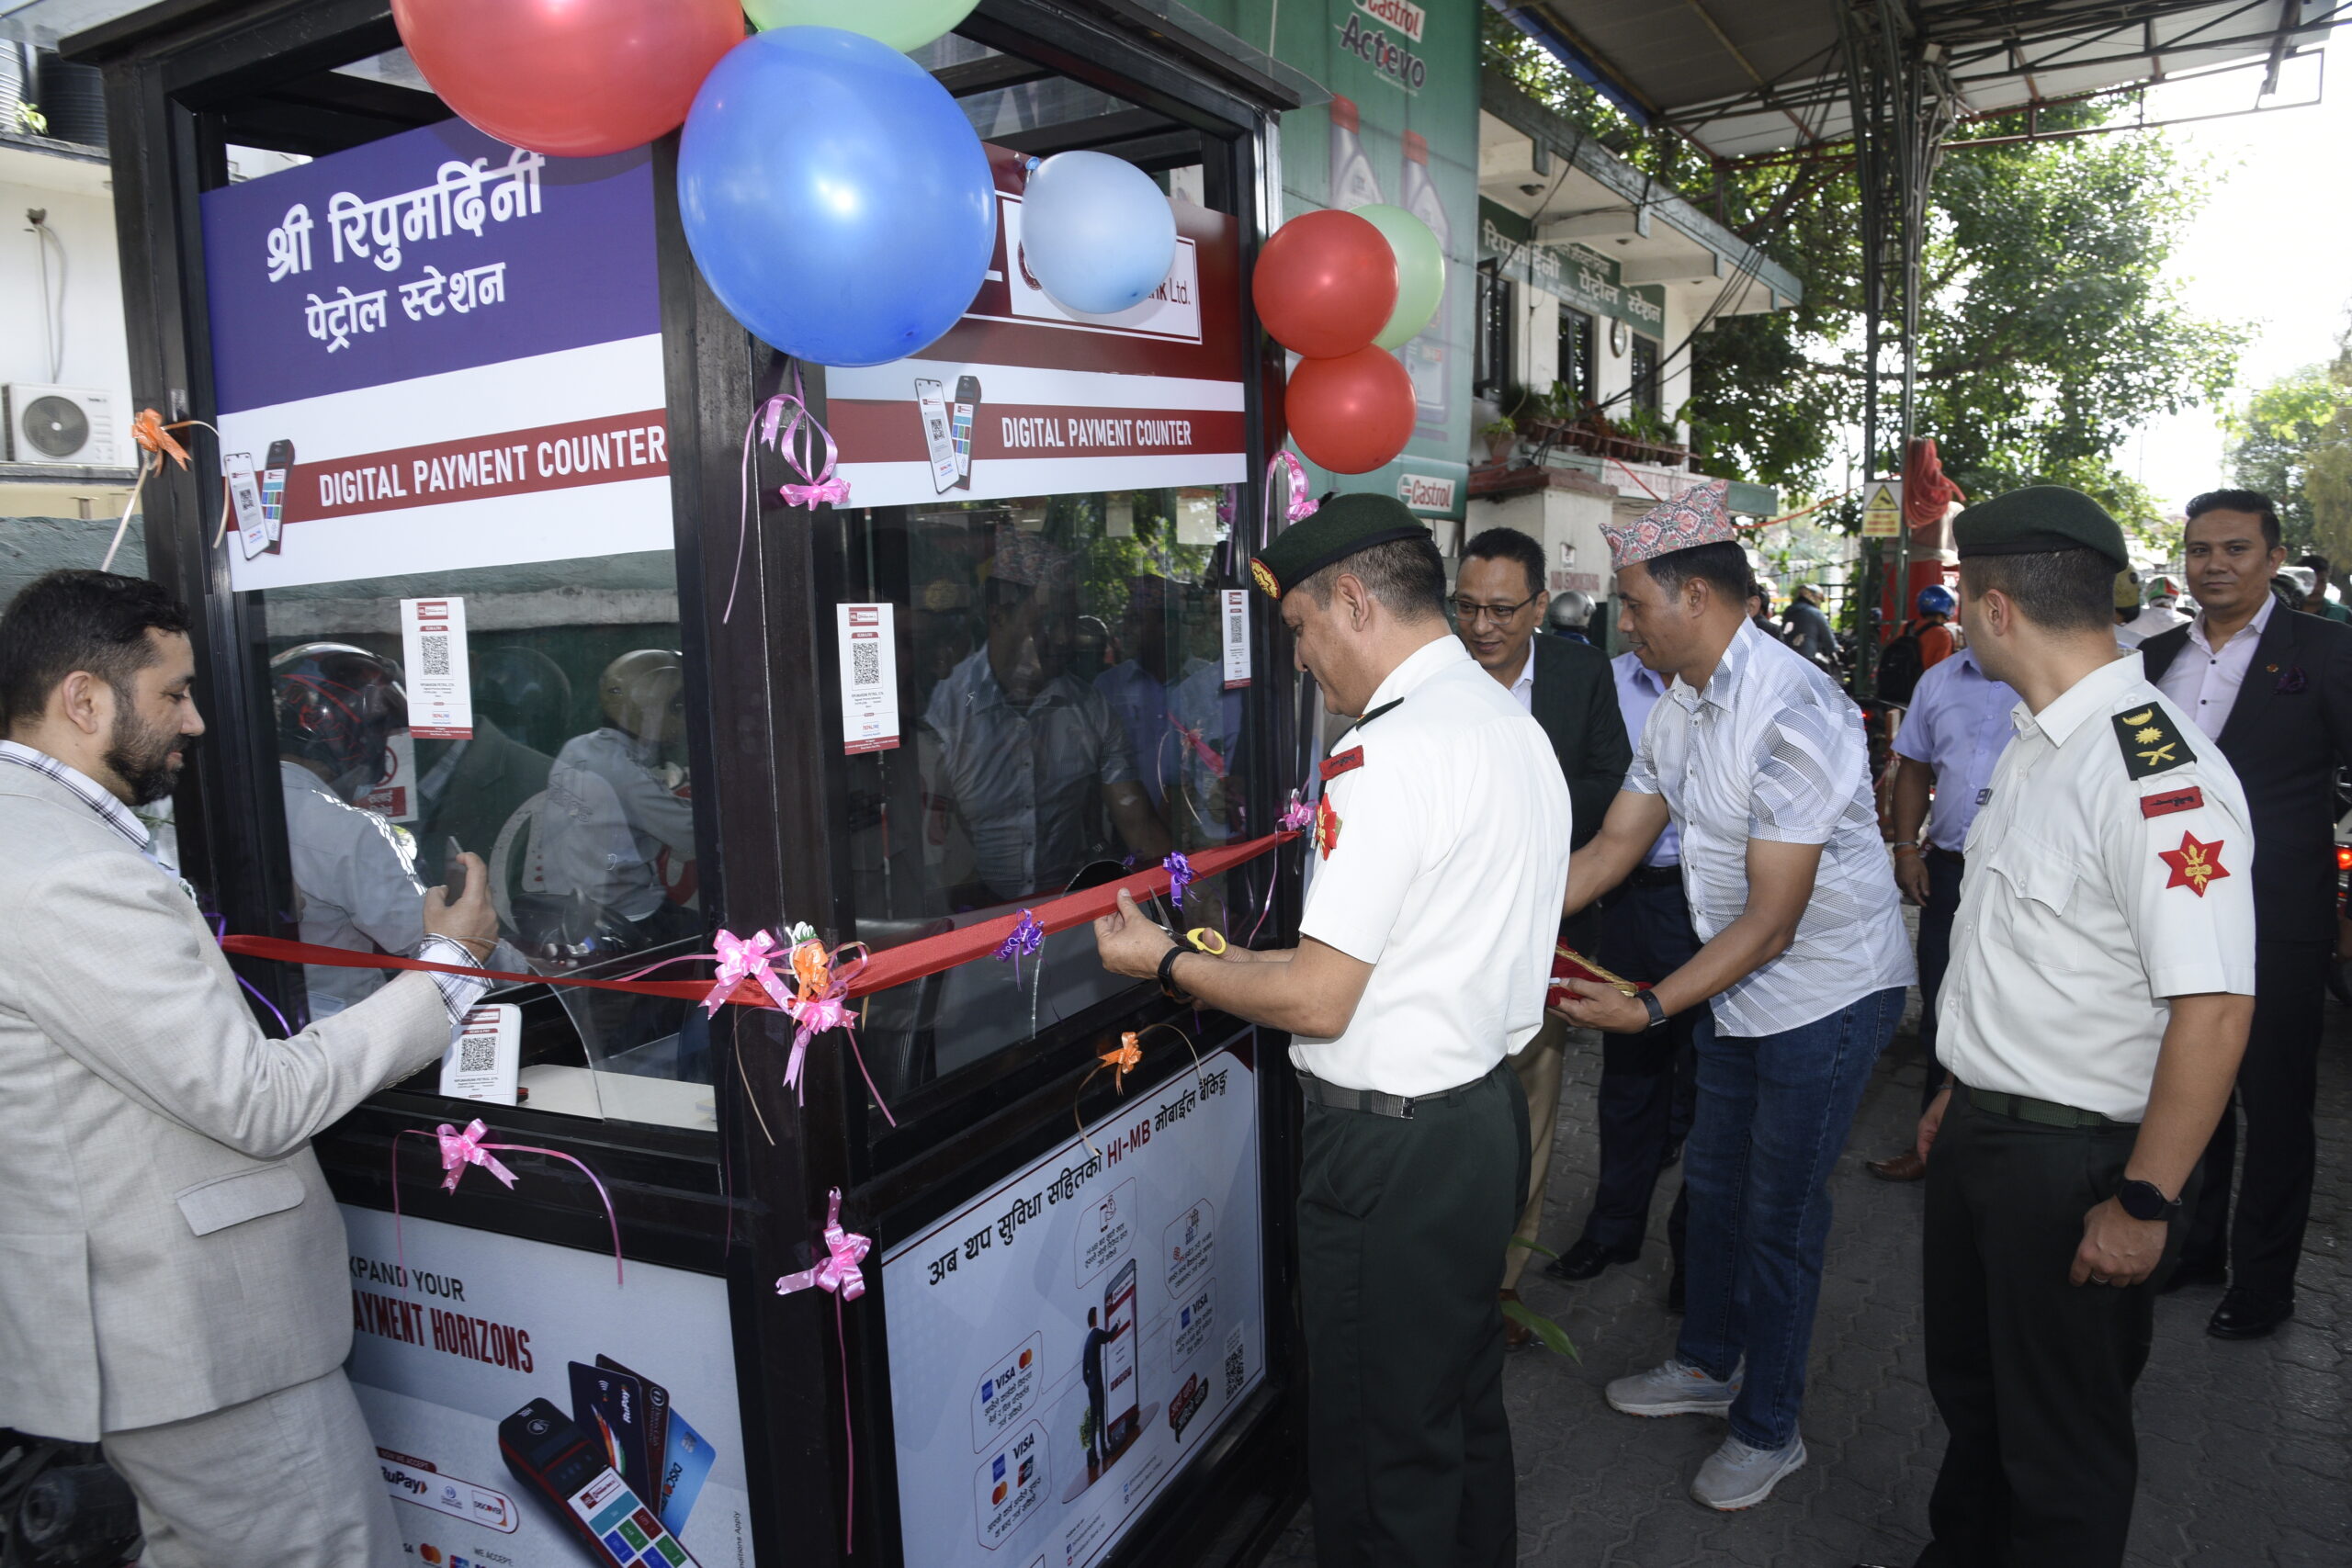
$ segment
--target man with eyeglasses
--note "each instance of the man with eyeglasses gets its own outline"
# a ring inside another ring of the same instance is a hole
[[[1576,826],[1571,845],[1579,845],[1596,832],[1631,763],[1631,752],[1607,657],[1588,643],[1536,634],[1547,608],[1543,548],[1533,537],[1512,527],[1494,527],[1475,536],[1464,545],[1453,603],[1458,634],[1472,658],[1540,722],[1567,782]],[[1509,1058],[1528,1100],[1532,1157],[1528,1189],[1515,1234],[1515,1244],[1538,1240],[1563,1074],[1567,1023],[1549,1014],[1536,1036]],[[1507,1247],[1500,1299],[1517,1302],[1516,1285],[1532,1252],[1528,1245]],[[1598,919],[1589,913],[1563,924],[1562,940],[1590,953]],[[1506,1342],[1515,1349],[1533,1342],[1532,1332],[1516,1320],[1506,1320]]]

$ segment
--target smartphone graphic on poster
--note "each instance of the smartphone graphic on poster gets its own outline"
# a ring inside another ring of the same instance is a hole
[[[1139,1406],[1136,1291],[1138,1267],[1132,1258],[1114,1276],[1104,1291],[1104,1325],[1112,1339],[1103,1348],[1106,1452],[1116,1454],[1136,1438],[1139,1426]]]
[[[294,449],[291,441],[280,439],[273,442],[267,449],[260,486],[261,509],[267,537],[267,548],[274,553],[282,553],[283,499],[290,468],[294,463]]]
[[[502,1456],[522,1487],[560,1521],[604,1568],[693,1568],[694,1561],[642,1499],[608,1465],[601,1444],[544,1398],[537,1398],[502,1421],[497,1432]]]
[[[973,441],[978,402],[980,398],[980,384],[976,377],[967,374],[959,377],[952,412],[951,432],[957,470],[956,487],[969,491],[971,482]]]
[[[915,386],[935,491],[943,494],[958,483],[957,458],[943,383],[936,379],[916,378]]]

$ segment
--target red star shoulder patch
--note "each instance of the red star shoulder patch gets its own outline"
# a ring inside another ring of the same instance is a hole
[[[2203,897],[2210,882],[2231,875],[2222,863],[2221,855],[2224,841],[2201,842],[2185,831],[2178,850],[2158,852],[2159,857],[2172,871],[2165,888],[2188,887],[2199,897]]]
[[[1328,860],[1336,843],[1341,825],[1340,820],[1328,794],[1319,798],[1316,815],[1314,835],[1321,858]]]

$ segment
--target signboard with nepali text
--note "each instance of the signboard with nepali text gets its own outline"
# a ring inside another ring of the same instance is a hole
[[[885,506],[1101,491],[1206,486],[1241,481],[1247,466],[1238,220],[1179,200],[1174,204],[1179,233],[1174,265],[1156,297],[1114,316],[1080,316],[1061,310],[1031,276],[1021,252],[1025,155],[989,145],[999,199],[998,247],[978,296],[959,322],[917,355],[880,366],[827,370],[828,419],[854,506]]]
[[[650,152],[555,160],[500,143],[455,118],[204,194],[201,209],[216,400],[225,468],[255,473],[266,526],[241,530],[229,545],[232,584],[241,590],[669,548],[673,540]]]

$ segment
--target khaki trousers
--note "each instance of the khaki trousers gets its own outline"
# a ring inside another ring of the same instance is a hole
[[[401,1568],[408,1561],[368,1427],[342,1369],[238,1405],[175,1422],[103,1435],[102,1451],[137,1495],[145,1543],[141,1568]]]
[[[1563,1019],[1548,1012],[1540,1030],[1524,1047],[1506,1059],[1523,1089],[1528,1109],[1531,1158],[1528,1186],[1515,1234],[1518,1241],[1538,1241],[1564,1073],[1566,1038],[1570,1025]],[[1527,1246],[1508,1246],[1502,1278],[1503,1289],[1514,1289],[1533,1253]]]

